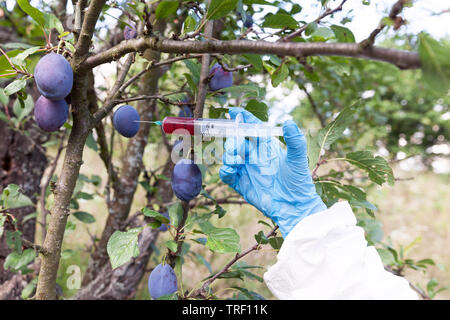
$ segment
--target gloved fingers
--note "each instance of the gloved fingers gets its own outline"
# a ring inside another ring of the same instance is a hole
[[[227,165],[224,165],[220,168],[219,175],[222,181],[237,191],[235,188],[238,177],[238,171],[239,169],[235,167]]]
[[[303,134],[294,121],[288,119],[283,125],[283,131],[284,137],[287,147],[287,161],[294,163],[303,162],[307,157],[307,147],[306,140]]]
[[[242,114],[243,120],[243,122],[248,123],[262,123],[262,121],[253,115],[253,114],[246,110],[240,107],[231,107],[233,108],[229,108],[229,113],[232,119],[234,119],[236,118],[238,114]]]

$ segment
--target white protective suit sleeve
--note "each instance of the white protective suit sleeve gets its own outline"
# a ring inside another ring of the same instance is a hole
[[[299,299],[418,299],[417,294],[411,289],[407,280],[386,271],[375,247],[367,245],[364,235],[364,230],[356,225],[357,221],[348,202],[339,202],[326,210],[309,216],[300,221],[287,236],[278,254],[276,264],[270,267],[264,275],[264,280],[271,291],[277,298],[286,300]]]

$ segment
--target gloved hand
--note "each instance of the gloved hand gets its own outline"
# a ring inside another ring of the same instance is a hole
[[[306,139],[296,124],[289,119],[283,126],[284,137],[287,147],[287,151],[282,147],[280,142],[277,138],[271,137],[245,139],[237,137],[228,138],[225,144],[225,150],[223,158],[224,165],[220,168],[220,176],[223,182],[229,185],[244,197],[246,201],[254,206],[278,225],[285,238],[300,220],[307,216],[327,209],[315,190],[308,164]],[[242,114],[243,122],[252,123],[262,123],[259,119],[249,112],[241,108],[230,108],[229,113],[233,120],[238,114]]]

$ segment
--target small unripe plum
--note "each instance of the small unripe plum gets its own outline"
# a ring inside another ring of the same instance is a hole
[[[244,24],[245,27],[248,28],[252,27],[254,22],[253,23],[253,19],[251,15],[246,14]]]
[[[185,201],[189,201],[196,197],[201,191],[202,187],[202,175],[200,170],[197,164],[193,163],[193,161],[189,159],[182,159],[175,165],[172,176],[172,188],[176,196],[180,199]]]
[[[52,52],[52,53],[46,55],[40,59],[36,66],[34,76],[37,87],[41,95],[51,100],[61,100],[70,94],[73,86],[73,71],[68,61],[61,55]]]
[[[182,106],[180,111],[179,112],[178,116],[181,117],[187,117],[192,118],[193,116],[193,114],[191,108],[187,105],[183,105],[185,106]]]
[[[56,131],[66,122],[68,118],[69,108],[67,103],[64,99],[55,101],[48,99],[41,95],[35,103],[34,113],[35,119],[39,127],[43,130],[49,132]]]
[[[211,91],[215,91],[232,86],[233,79],[232,74],[231,72],[225,71],[219,63],[216,63],[211,69],[209,75],[211,79],[209,83],[209,87]]]
[[[125,40],[128,40],[133,39],[137,37],[137,30],[133,27],[129,27],[131,26],[126,25],[124,29],[123,33]]]
[[[138,131],[140,127],[140,117],[137,111],[132,106],[128,105],[124,105],[119,108],[114,114],[113,119],[113,124],[116,130],[123,136],[129,138],[135,136]]]
[[[163,222],[159,228],[160,231],[163,232],[167,231],[168,229],[168,228],[167,224],[164,224]],[[169,219],[169,215],[168,212],[164,212],[166,213],[163,213],[163,217],[164,216],[168,219]]]
[[[166,264],[159,264],[151,273],[148,280],[148,287],[150,295],[153,299],[157,299],[162,296],[172,294],[176,292],[178,285],[176,276],[174,271],[170,265]]]

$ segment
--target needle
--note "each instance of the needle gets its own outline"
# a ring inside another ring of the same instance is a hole
[[[134,120],[134,122],[144,123],[148,123],[155,124],[161,126],[162,126],[162,122],[160,121],[142,121]]]

